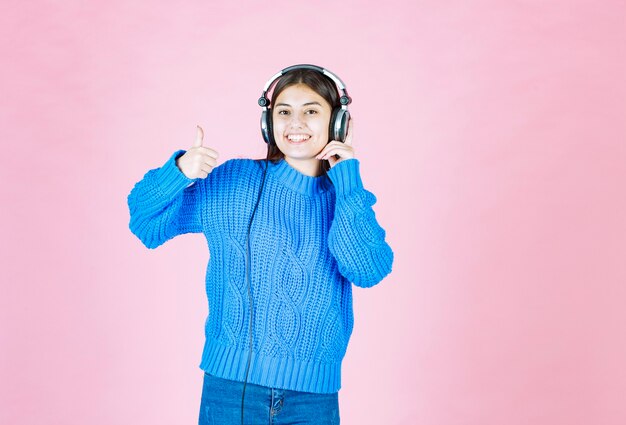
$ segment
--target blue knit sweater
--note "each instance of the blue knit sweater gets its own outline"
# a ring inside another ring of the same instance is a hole
[[[209,316],[205,325],[205,341],[200,368],[215,376],[243,382],[250,349],[252,353],[248,382],[269,387],[317,393],[333,393],[341,388],[341,366],[353,328],[352,285],[371,288],[391,272],[393,252],[385,240],[385,232],[377,223],[372,206],[376,201],[375,196],[363,188],[357,159],[343,160],[328,171],[328,176],[312,177],[302,174],[283,160],[269,164],[264,188],[252,226],[250,238],[251,254],[250,272],[253,309],[252,348],[249,342],[249,304],[245,262],[247,228],[260,188],[265,162],[248,159],[231,159],[214,168],[206,179],[188,179],[175,164],[175,159],[186,152],[181,150],[174,153],[162,167],[148,171],[129,193],[130,229],[148,248],[155,248],[179,234],[204,232],[210,252],[205,281],[209,305]]]

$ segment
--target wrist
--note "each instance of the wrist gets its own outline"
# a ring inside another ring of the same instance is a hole
[[[360,163],[358,159],[354,158],[349,158],[336,163],[327,173],[332,182],[337,194],[345,194],[357,189],[363,188],[363,186],[360,174]]]

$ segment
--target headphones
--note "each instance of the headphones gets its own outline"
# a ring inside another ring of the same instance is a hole
[[[347,134],[347,128],[350,116],[347,106],[352,100],[348,94],[344,84],[339,77],[328,70],[315,65],[305,64],[300,64],[287,67],[276,74],[265,84],[262,95],[257,102],[263,108],[260,122],[261,126],[261,131],[264,141],[268,144],[275,144],[273,135],[272,118],[272,112],[270,107],[271,101],[267,98],[267,94],[270,89],[279,78],[288,72],[299,69],[311,69],[319,72],[333,81],[337,87],[340,93],[340,107],[335,107],[332,112],[330,121],[329,134],[330,140],[344,141]]]

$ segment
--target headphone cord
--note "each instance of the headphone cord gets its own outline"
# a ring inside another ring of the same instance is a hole
[[[248,286],[248,296],[250,308],[249,327],[249,351],[242,394],[241,415],[241,425],[244,425],[244,401],[249,369],[251,364],[252,348],[252,332],[253,310],[253,304],[251,291],[250,274],[250,236],[251,226],[260,200],[264,185],[269,159],[269,146],[265,162],[265,166],[263,173],[262,183],[259,192],[256,203],[254,208],[248,225],[246,243],[246,274]]]

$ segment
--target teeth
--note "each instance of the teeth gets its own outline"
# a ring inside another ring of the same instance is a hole
[[[288,139],[295,142],[303,141],[306,140],[310,138],[310,136],[306,135],[290,135],[289,134]]]

